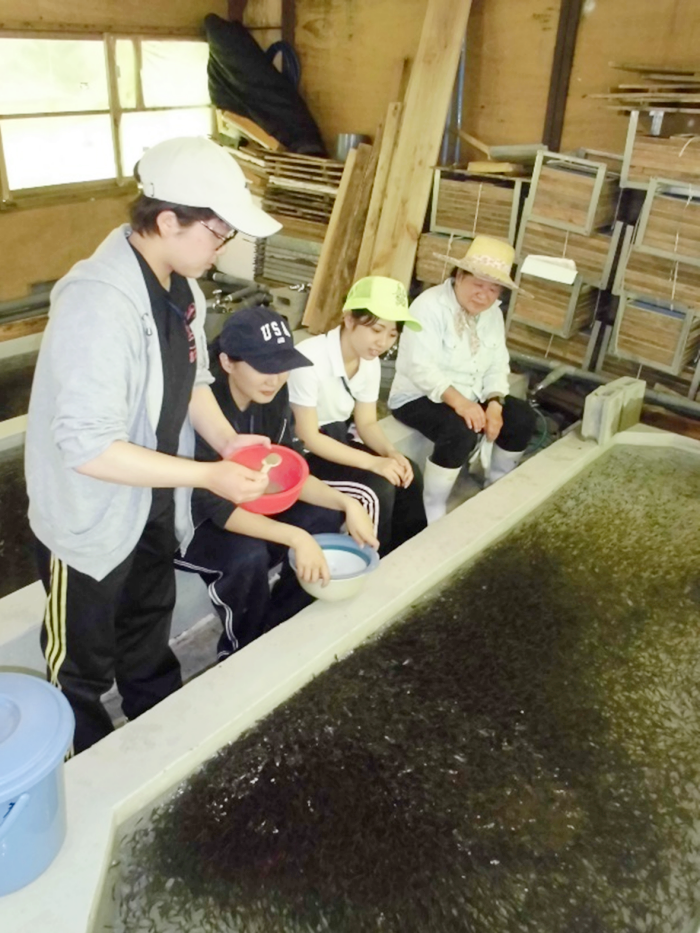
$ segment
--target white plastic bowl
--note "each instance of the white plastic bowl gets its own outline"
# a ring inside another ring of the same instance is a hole
[[[326,533],[313,536],[323,551],[330,571],[331,579],[325,586],[321,582],[309,583],[298,578],[300,586],[310,595],[316,599],[328,601],[339,601],[353,597],[363,588],[367,575],[379,565],[379,557],[376,551],[367,545],[361,547],[349,535]],[[294,551],[290,548],[289,555],[290,564],[298,577]]]

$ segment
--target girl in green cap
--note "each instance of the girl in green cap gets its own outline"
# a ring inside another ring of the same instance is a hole
[[[380,544],[379,552],[382,557],[424,528],[426,520],[422,499],[422,480],[414,464],[396,450],[384,434],[376,416],[381,376],[380,356],[394,345],[404,325],[418,331],[422,327],[409,312],[405,287],[395,279],[372,275],[353,284],[344,305],[342,324],[326,333],[303,341],[298,348],[314,365],[290,373],[289,390],[298,435],[309,452],[308,460],[311,473],[359,500],[374,519]]]

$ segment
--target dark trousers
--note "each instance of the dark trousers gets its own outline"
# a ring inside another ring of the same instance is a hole
[[[436,445],[431,458],[433,463],[444,468],[457,468],[466,462],[481,435],[469,428],[462,417],[445,403],[436,403],[424,396],[393,410],[392,414],[400,421],[419,431]],[[506,451],[524,451],[534,430],[536,417],[534,411],[527,402],[507,395],[503,408],[503,426],[495,444]]]
[[[47,664],[47,678],[60,688],[70,703],[76,718],[73,748],[76,753],[87,748],[112,731],[112,722],[100,699],[116,679],[125,715],[131,720],[151,708],[182,685],[179,664],[169,645],[171,618],[175,601],[173,504],[149,520],[136,547],[125,560],[100,581],[78,571],[57,558],[37,540],[37,559],[40,576],[47,593],[47,606],[41,633],[41,645]]]
[[[310,453],[307,457],[311,474],[359,501],[366,509],[375,523],[375,531],[380,543],[379,555],[383,557],[425,528],[427,523],[423,501],[423,485],[422,476],[417,466],[412,463],[414,474],[413,482],[406,488],[395,486],[383,477],[369,471],[331,462]],[[367,452],[368,448],[358,445],[352,445]]]
[[[222,623],[223,629],[217,649],[217,657],[222,660],[295,614],[313,601],[302,589],[292,569],[284,546],[222,529],[209,520],[198,527],[184,557],[175,559],[175,566],[181,570],[198,573],[208,587],[209,595]],[[342,513],[298,501],[294,506],[273,518],[303,529],[311,535],[328,532],[337,532],[343,520]],[[280,579],[270,592],[269,570],[282,562]]]

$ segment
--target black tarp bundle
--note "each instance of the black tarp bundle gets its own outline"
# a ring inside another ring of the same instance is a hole
[[[210,14],[203,20],[209,48],[208,76],[210,100],[218,109],[227,110],[252,120],[291,151],[303,154],[325,156],[326,152],[319,130],[306,105],[289,79],[277,70],[242,23],[227,21],[215,14]]]

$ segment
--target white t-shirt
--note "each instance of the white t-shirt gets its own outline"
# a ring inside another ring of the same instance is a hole
[[[314,366],[295,369],[290,372],[288,382],[290,402],[295,405],[316,409],[320,428],[334,422],[347,421],[352,415],[356,402],[376,402],[379,396],[381,376],[381,365],[378,358],[367,360],[361,359],[357,372],[351,379],[347,377],[340,344],[341,327],[337,327],[327,333],[304,340],[296,348],[313,362]]]

